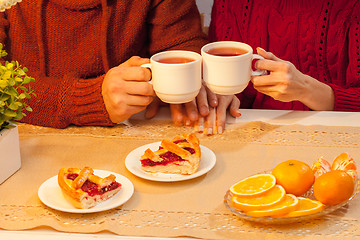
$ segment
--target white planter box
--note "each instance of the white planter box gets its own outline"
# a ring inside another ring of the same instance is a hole
[[[2,183],[17,171],[21,166],[20,148],[19,144],[19,140],[18,127],[10,129],[3,129],[0,133],[0,184]]]

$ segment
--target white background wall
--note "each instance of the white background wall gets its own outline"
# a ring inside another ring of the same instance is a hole
[[[196,0],[200,13],[204,13],[205,17],[205,21],[204,22],[205,26],[208,26],[210,22],[211,10],[213,2],[213,0]]]

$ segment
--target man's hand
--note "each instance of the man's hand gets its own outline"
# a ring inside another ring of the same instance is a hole
[[[151,84],[147,82],[151,79],[151,72],[146,68],[139,67],[142,65],[149,62],[149,59],[142,58],[135,56],[118,66],[111,69],[106,73],[102,86],[102,94],[106,108],[109,114],[110,120],[114,123],[118,123],[127,119],[134,114],[144,110],[153,100],[155,96],[155,93]]]

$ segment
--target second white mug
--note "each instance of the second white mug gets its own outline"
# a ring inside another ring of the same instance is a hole
[[[207,85],[207,86],[212,92],[223,95],[230,95],[242,92],[248,84],[252,76],[257,75],[262,75],[266,72],[261,70],[252,71],[252,63],[254,59],[264,59],[259,55],[253,53],[253,49],[248,44],[232,41],[220,41],[216,42],[210,43],[202,47],[201,54],[203,58],[203,78]]]

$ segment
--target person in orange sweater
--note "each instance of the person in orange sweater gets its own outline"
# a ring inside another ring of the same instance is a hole
[[[154,102],[155,94],[150,83],[146,83],[151,77],[151,71],[139,66],[148,62],[151,55],[161,51],[179,49],[200,52],[200,48],[207,42],[206,37],[202,32],[199,13],[194,0],[173,1],[169,0],[144,0],[122,1],[96,0],[25,0],[0,14],[0,39],[8,53],[7,60],[15,60],[29,69],[28,75],[35,78],[36,82],[32,86],[38,97],[30,99],[27,103],[34,109],[22,121],[30,124],[60,128],[64,128],[70,125],[85,125],[112,126],[147,108],[146,116],[150,118],[156,114],[158,107],[158,100]],[[215,96],[203,86],[195,102],[171,106],[173,120],[178,124],[185,123],[189,125],[208,115],[212,107],[217,107],[218,126],[223,129],[227,107],[235,117],[239,115],[238,109],[239,103],[235,96]]]

